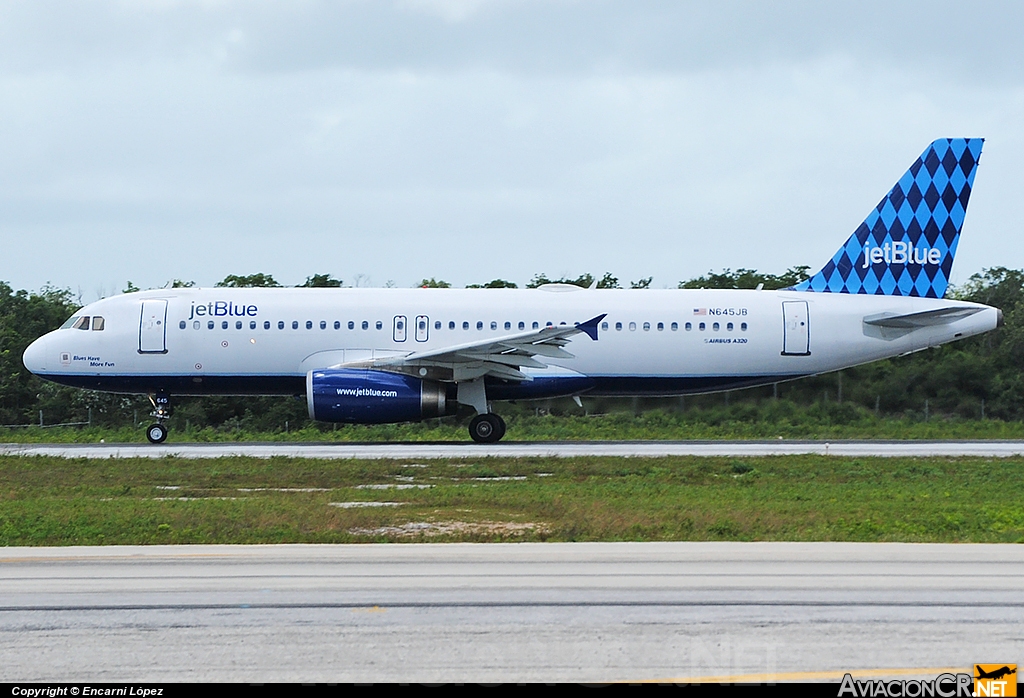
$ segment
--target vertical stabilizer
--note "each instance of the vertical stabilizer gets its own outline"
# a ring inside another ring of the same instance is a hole
[[[966,139],[938,139],[930,145],[823,268],[794,289],[802,291],[940,298],[945,294],[983,144],[983,138]]]

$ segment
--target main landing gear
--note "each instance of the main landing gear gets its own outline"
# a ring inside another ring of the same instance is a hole
[[[506,425],[503,419],[498,415],[493,413],[477,414],[471,421],[469,425],[469,432],[472,439],[478,443],[496,443],[505,435],[506,429]]]
[[[499,416],[490,411],[487,399],[484,379],[480,377],[472,380],[459,382],[457,386],[457,399],[459,403],[474,408],[477,413],[469,423],[469,433],[474,442],[481,443],[496,443],[505,435],[506,427],[504,420]]]
[[[149,426],[146,431],[146,436],[150,443],[157,444],[162,443],[166,440],[168,433],[168,429],[165,423],[170,415],[170,396],[165,394],[158,394],[156,395],[150,395],[149,398],[154,407],[154,411],[149,415],[157,419],[157,422]]]

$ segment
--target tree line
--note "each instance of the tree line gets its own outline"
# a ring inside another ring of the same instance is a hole
[[[986,304],[1003,309],[1005,324],[995,331],[922,352],[782,384],[739,391],[726,395],[687,399],[692,406],[712,400],[751,404],[780,397],[801,404],[820,402],[869,409],[888,416],[918,413],[972,419],[1024,420],[1024,271],[997,267],[974,274],[963,284],[948,291],[947,297]],[[147,421],[150,407],[147,397],[108,394],[63,387],[37,378],[24,368],[21,358],[26,347],[38,337],[58,327],[82,305],[69,290],[47,286],[38,291],[16,290],[0,281],[0,425],[38,424],[42,412],[44,424],[85,422],[113,426]],[[241,426],[253,430],[277,430],[287,423],[292,428],[299,428],[307,421],[305,402],[288,398],[208,397],[176,400],[175,418],[197,428]],[[715,271],[677,284],[679,288],[774,289],[789,287],[807,278],[808,267],[799,266],[777,275],[745,269]],[[574,278],[550,278],[543,274],[536,274],[525,287],[532,288],[548,283],[566,283],[588,288],[624,288],[619,279],[607,272],[600,278],[587,273]],[[217,287],[282,287],[270,274],[227,275]],[[328,274],[314,274],[298,287],[316,288],[343,287],[343,281]],[[517,284],[500,279],[469,288],[516,288]],[[447,282],[433,278],[421,280],[422,287],[451,287]],[[651,277],[629,282],[627,288],[649,289]],[[166,287],[191,287],[194,283],[175,279]],[[124,292],[139,291],[130,281]]]

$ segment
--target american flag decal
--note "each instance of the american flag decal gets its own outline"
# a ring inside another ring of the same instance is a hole
[[[696,316],[703,316],[707,315],[707,309],[705,308],[694,308],[693,313]]]

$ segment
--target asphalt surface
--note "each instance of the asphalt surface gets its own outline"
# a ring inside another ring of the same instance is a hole
[[[176,456],[190,458],[213,458],[226,456],[391,459],[477,458],[482,457],[568,457],[591,456],[648,457],[683,456],[726,456],[730,457],[817,454],[823,455],[900,457],[952,456],[1007,457],[1024,455],[1024,441],[811,441],[777,440],[773,441],[695,441],[507,442],[485,445],[468,442],[422,443],[203,443],[150,445],[146,444],[0,444],[0,455],[43,455],[76,458],[123,458]]]
[[[734,681],[839,680],[846,670],[858,676],[932,677],[945,670],[967,670],[972,662],[1019,663],[1024,655],[1024,546],[821,543],[544,543],[506,544],[5,548],[0,556],[0,681],[388,681],[437,682],[693,680],[710,677]]]

